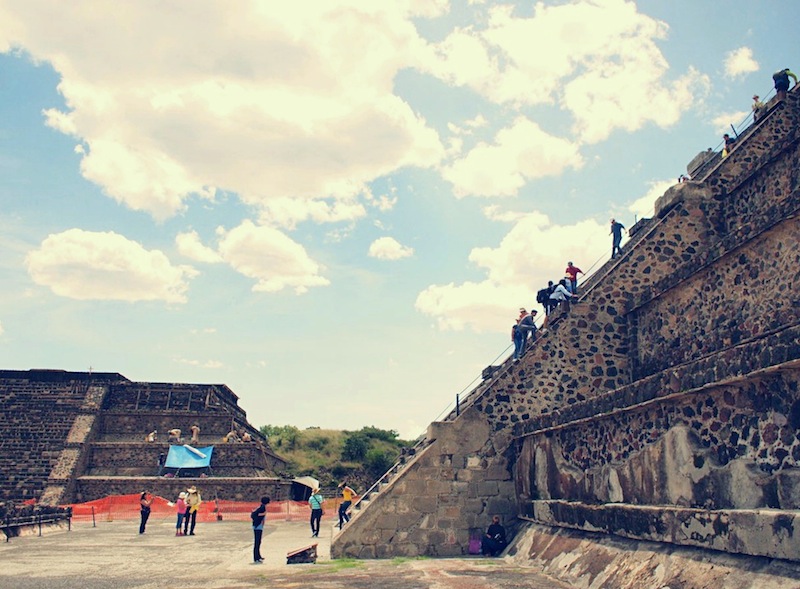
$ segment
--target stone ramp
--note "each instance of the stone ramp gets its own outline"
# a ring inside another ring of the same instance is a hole
[[[800,589],[800,564],[777,559],[730,554],[705,550],[679,547],[660,543],[630,540],[528,523],[520,532],[508,550],[509,560],[522,567],[533,567],[555,577],[575,589],[607,588],[622,589],[664,588],[755,589]]]

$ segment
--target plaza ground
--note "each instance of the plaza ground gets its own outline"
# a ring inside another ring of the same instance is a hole
[[[306,522],[268,522],[262,547],[263,565],[252,564],[252,531],[247,522],[229,521],[198,523],[195,536],[175,537],[173,521],[157,520],[149,523],[145,534],[138,535],[138,521],[122,521],[74,524],[71,530],[50,531],[41,536],[25,535],[0,543],[0,586],[10,589],[226,589],[274,588],[355,589],[379,588],[384,589],[471,589],[494,588],[565,589],[570,586],[553,579],[532,568],[523,568],[507,560],[477,557],[450,559],[405,559],[358,561],[349,560],[331,561],[329,555],[334,528],[329,524],[324,526],[319,539],[312,539]],[[286,565],[286,552],[309,545],[318,542],[318,560],[316,564]]]

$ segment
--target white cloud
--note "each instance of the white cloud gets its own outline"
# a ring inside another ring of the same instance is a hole
[[[304,200],[286,197],[287,198],[274,198],[262,204],[259,219],[259,223],[290,229],[294,229],[299,222],[309,220],[319,223],[331,223],[356,220],[366,215],[365,207],[353,198],[344,198],[330,202],[319,200]]]
[[[202,244],[196,231],[189,231],[191,232],[181,233],[176,236],[176,244],[180,253],[185,256],[195,261],[209,263],[217,263],[223,261],[218,253],[212,249]]]
[[[725,75],[729,77],[736,77],[743,76],[749,73],[757,72],[760,67],[758,62],[754,59],[752,49],[748,47],[742,47],[726,53],[724,63]]]
[[[392,237],[382,237],[372,242],[368,251],[368,256],[384,260],[396,260],[412,256],[414,252],[413,248],[401,244]]]
[[[2,327],[2,322],[0,322],[0,336],[2,336],[4,332],[3,325]]]
[[[648,218],[652,218],[654,213],[654,208],[656,200],[660,197],[671,187],[677,183],[677,178],[674,180],[663,180],[651,182],[649,189],[646,194],[632,203],[627,208],[628,211],[634,214],[637,219]]]
[[[204,361],[193,359],[177,358],[173,360],[178,363],[200,368],[215,369],[221,368],[225,365],[221,362],[216,360],[204,360]]]
[[[637,12],[635,3],[623,0],[579,1],[552,6],[536,3],[531,17],[520,17],[512,7],[503,5],[490,9],[488,24],[484,29],[476,26],[457,30],[429,49],[430,55],[419,67],[452,84],[467,86],[492,102],[515,105],[559,104],[575,118],[574,132],[582,142],[594,143],[605,138],[616,128],[632,131],[651,121],[663,127],[675,123],[680,114],[708,91],[709,79],[693,70],[671,83],[664,80],[669,67],[656,43],[667,37],[667,24]]]
[[[535,293],[549,281],[563,278],[567,260],[572,262],[588,274],[592,266],[604,260],[611,244],[607,225],[588,220],[567,226],[552,225],[546,216],[540,213],[533,213],[524,216],[517,222],[496,248],[474,248],[468,259],[487,273],[483,281],[458,284],[432,285],[419,294],[415,305],[418,311],[435,318],[440,329],[459,330],[469,328],[479,332],[491,331],[502,332],[509,330],[520,306],[535,307]]]
[[[363,215],[352,201],[370,181],[406,166],[435,166],[444,151],[437,135],[404,101],[393,94],[394,75],[414,61],[424,43],[413,24],[413,18],[439,16],[448,10],[448,2],[341,0],[319,3],[244,3],[231,10],[229,1],[215,0],[193,3],[191,13],[168,3],[97,4],[89,1],[32,0],[0,8],[0,50],[18,46],[37,60],[50,62],[61,77],[59,88],[69,109],[45,111],[46,124],[80,141],[81,172],[121,204],[162,220],[183,210],[190,195],[213,198],[218,189],[237,194],[246,204],[265,209],[265,216],[287,225],[305,217],[324,222]],[[312,203],[306,212],[287,210],[279,199],[344,199],[344,205]],[[203,46],[203,52],[186,50]]]
[[[92,232],[79,229],[71,229],[61,233],[49,235],[41,244],[39,248],[28,253],[26,263],[29,275],[36,284],[48,287],[57,295],[80,300],[118,300],[131,302],[159,300],[171,303],[185,303],[189,280],[198,273],[189,266],[174,266],[161,250],[146,250],[142,245],[113,232]]]
[[[238,272],[257,281],[252,290],[256,292],[278,292],[286,288],[293,288],[297,294],[306,293],[309,287],[329,285],[329,281],[320,275],[321,267],[310,258],[303,247],[283,233],[274,228],[256,225],[249,221],[245,221],[232,230],[218,229],[219,243],[218,251],[224,261],[229,264]]]
[[[720,134],[720,144],[722,141],[722,134],[727,133],[733,137],[733,130],[731,129],[731,125],[738,127],[749,115],[750,117],[752,111],[746,110],[742,110],[738,111],[722,113],[712,119],[712,124],[716,132]]]
[[[217,330],[216,328],[202,328],[200,329],[191,329],[190,332],[193,335],[216,334]]]
[[[480,143],[469,151],[465,156],[444,169],[442,175],[454,185],[454,193],[458,198],[469,195],[492,196],[513,196],[527,181],[545,176],[558,175],[568,168],[579,169],[584,163],[575,144],[545,133],[536,123],[520,116],[510,127],[500,130],[495,137],[493,144]]]

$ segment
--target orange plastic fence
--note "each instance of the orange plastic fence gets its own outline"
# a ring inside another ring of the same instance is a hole
[[[140,493],[128,495],[115,495],[88,502],[68,505],[72,510],[73,522],[127,520],[138,519],[140,511]],[[203,501],[198,511],[197,520],[203,522],[223,520],[250,521],[250,512],[260,504],[258,501],[244,502],[221,500]],[[310,518],[310,508],[307,502],[287,501],[274,501],[267,505],[267,520],[304,521]],[[170,519],[176,517],[176,506],[166,499],[155,496],[151,506],[150,520],[159,519]],[[324,512],[323,519],[335,518],[341,499],[331,499],[325,501],[323,506]]]

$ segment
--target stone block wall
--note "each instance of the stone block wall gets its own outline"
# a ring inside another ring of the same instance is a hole
[[[0,443],[0,500],[21,500],[41,497],[48,485],[48,478],[64,476],[68,478],[72,468],[79,462],[80,452],[73,448],[67,449],[67,439],[76,440],[80,437],[80,423],[91,429],[93,419],[89,413],[98,411],[90,404],[95,397],[94,393],[89,393],[89,380],[59,371],[0,371],[0,416],[4,425]]]
[[[799,371],[786,368],[738,382],[669,395],[631,408],[570,423],[523,438],[519,452],[519,494],[534,500],[555,499],[595,504],[624,503],[643,505],[671,505],[712,510],[772,508],[786,510],[800,510],[800,392],[798,388]]]
[[[501,514],[510,531],[514,530],[516,509],[510,465],[496,444],[507,445],[510,440],[490,435],[491,427],[485,416],[474,409],[467,409],[456,422],[432,423],[428,436],[433,442],[422,451],[404,473],[371,499],[369,507],[356,513],[350,523],[336,536],[331,548],[332,557],[385,558],[404,556],[459,556],[467,554],[470,536],[481,533],[490,523],[492,515]]]
[[[90,476],[157,476],[159,472],[159,455],[167,455],[170,444],[137,442],[133,443],[95,442],[91,446],[86,472]],[[223,477],[264,476],[266,473],[273,473],[285,469],[285,462],[263,451],[256,442],[231,444],[214,444],[211,463],[212,476]]]
[[[189,486],[195,485],[201,493],[204,501],[222,500],[237,501],[257,501],[259,497],[266,495],[277,501],[290,500],[291,481],[273,477],[255,478],[249,477],[218,479],[210,478],[173,478],[133,477],[118,477],[111,479],[103,477],[80,477],[73,502],[85,502],[112,495],[123,495],[139,493],[146,489],[156,495],[166,498],[174,498]]]

